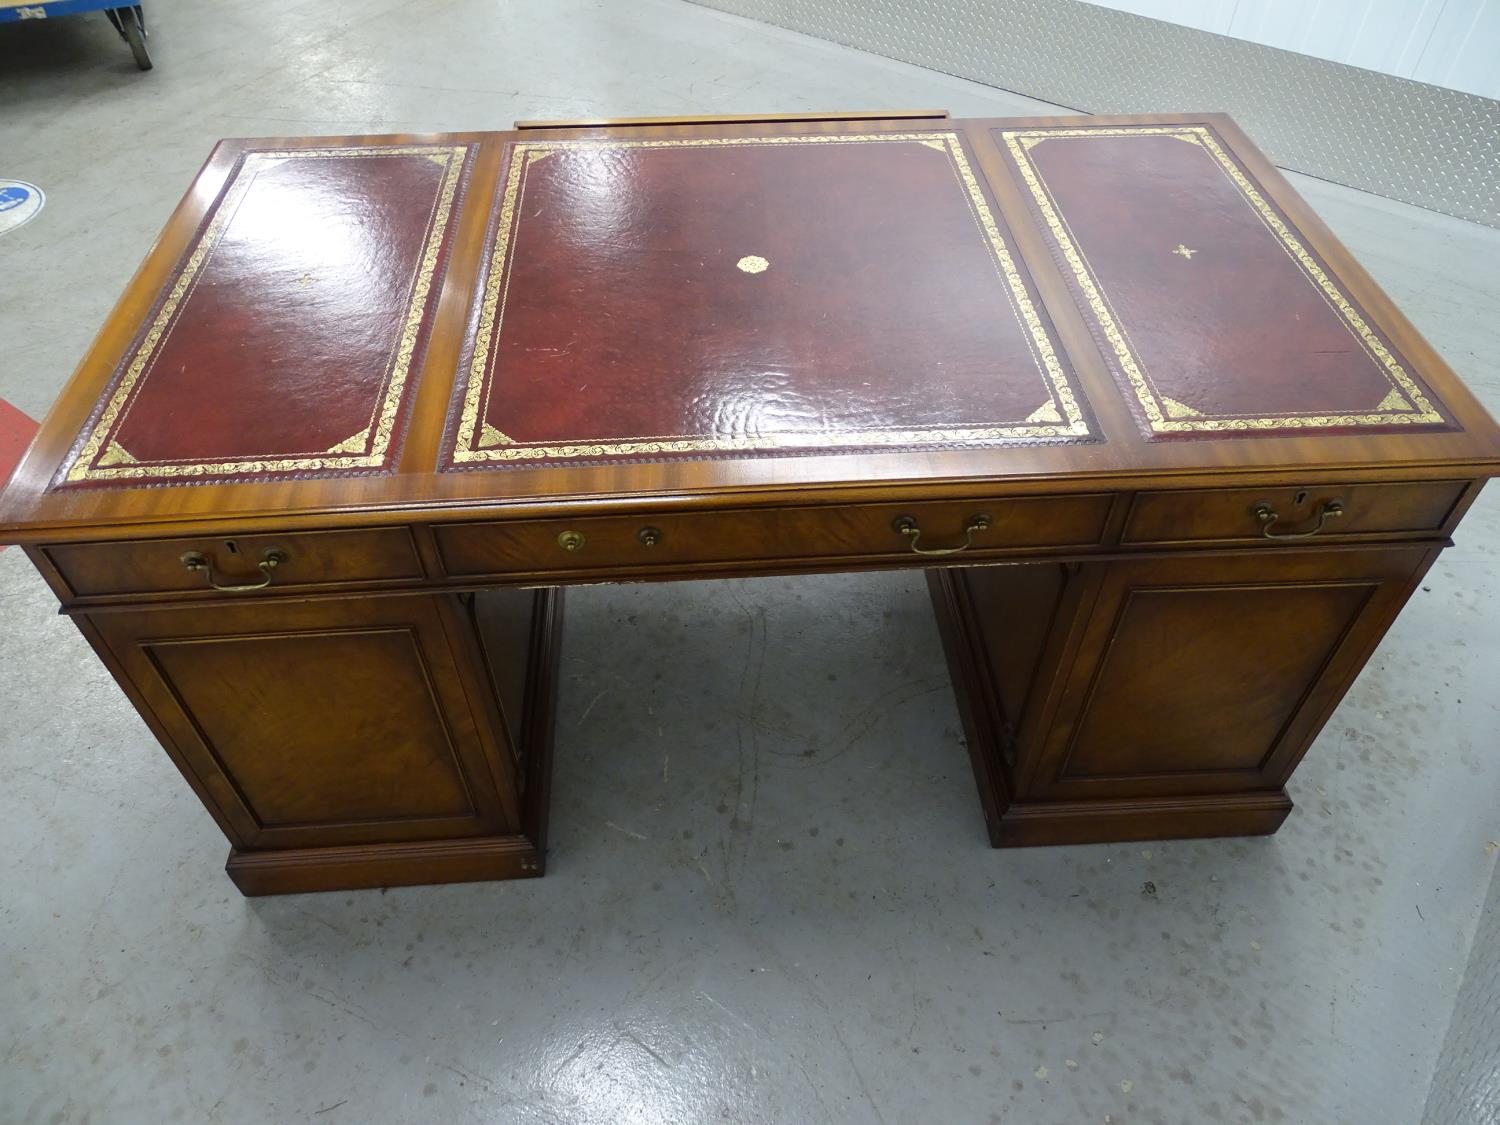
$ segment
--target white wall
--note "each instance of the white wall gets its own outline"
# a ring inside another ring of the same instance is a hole
[[[1485,96],[1500,99],[1500,0],[1088,0],[1095,4]]]

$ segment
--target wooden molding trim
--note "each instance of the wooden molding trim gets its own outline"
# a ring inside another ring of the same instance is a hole
[[[309,848],[254,852],[231,851],[225,870],[240,891],[248,896],[536,877],[543,875],[546,856],[522,835],[420,842]]]
[[[1076,844],[1274,834],[1294,806],[1283,789],[1262,793],[1059,803],[1012,803],[997,820],[989,821],[991,843],[996,847]]]
[[[768,115],[731,115],[639,117],[516,121],[514,127],[518,130],[554,129],[590,129],[622,126],[641,127],[714,124],[762,124],[875,120],[940,120],[950,118],[947,110],[892,110],[815,112]]]

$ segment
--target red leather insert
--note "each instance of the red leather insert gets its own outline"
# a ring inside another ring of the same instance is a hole
[[[411,384],[441,280],[444,251],[467,160],[467,146],[405,145],[249,152],[235,169],[194,242],[132,345],[82,435],[60,484],[156,483],[388,470],[398,446]]]
[[[1082,397],[1006,230],[953,133],[927,133],[519,143],[512,145],[497,202],[494,234],[446,444],[449,467],[490,467],[572,459],[647,458],[953,446],[1089,439],[1090,425]]]
[[[997,136],[1113,373],[1149,437],[1264,435],[1291,431],[1358,432],[1404,427],[1449,428],[1442,406],[1297,230],[1206,126],[1174,125],[997,130]]]

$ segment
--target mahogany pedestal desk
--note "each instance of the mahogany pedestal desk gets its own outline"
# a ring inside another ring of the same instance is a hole
[[[992,844],[1005,846],[1274,832],[1292,807],[1282,785],[1500,460],[1500,432],[1471,395],[1232,121],[1216,115],[954,121],[935,113],[525,124],[508,133],[225,141],[214,151],[41,430],[0,506],[0,536],[24,547],[233,845],[227,871],[247,895],[541,874],[562,588],[572,583],[927,567]]]

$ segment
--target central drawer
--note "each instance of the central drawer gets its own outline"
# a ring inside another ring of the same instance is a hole
[[[454,577],[508,576],[606,570],[648,571],[662,566],[707,563],[843,562],[877,558],[952,559],[957,562],[1055,548],[1095,546],[1101,541],[1113,497],[1101,494],[955,501],[816,506],[700,513],[494,521],[436,526],[434,532],[445,573]]]

